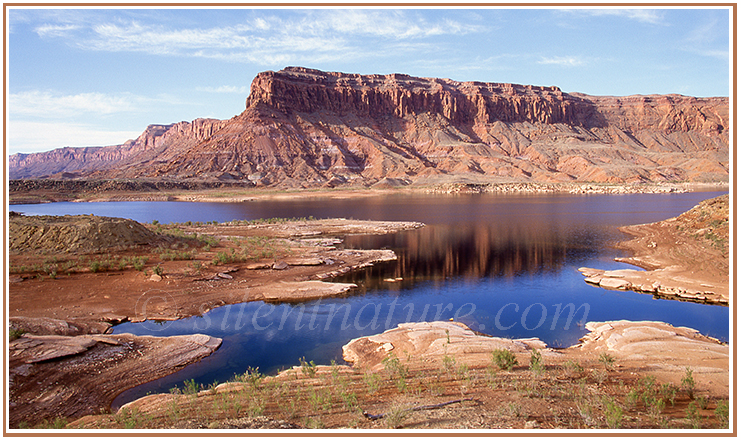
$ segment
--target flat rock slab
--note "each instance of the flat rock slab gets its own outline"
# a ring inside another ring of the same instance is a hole
[[[287,258],[284,260],[286,264],[293,266],[316,266],[321,265],[325,263],[324,259],[317,257],[310,257],[300,258]]]
[[[382,262],[394,261],[398,258],[393,250],[343,250],[330,253],[331,259],[324,258],[326,264],[338,262],[353,261],[359,263],[348,265],[342,265],[338,268],[334,270],[318,274],[315,277],[320,280],[332,278]]]
[[[383,360],[392,352],[400,359],[412,358],[426,363],[439,363],[446,356],[453,356],[458,363],[465,363],[471,366],[484,366],[490,364],[492,351],[505,348],[522,357],[521,364],[532,349],[544,349],[547,345],[536,338],[520,339],[508,339],[488,336],[476,333],[464,324],[451,321],[434,321],[436,322],[402,323],[396,327],[380,334],[353,339],[343,347],[343,358],[357,368],[376,370],[384,370]],[[550,350],[545,350],[544,355],[550,355]]]
[[[293,301],[304,301],[336,296],[342,295],[358,286],[352,283],[335,283],[312,280],[310,281],[288,282],[280,282],[251,288],[251,298],[255,300],[288,302]]]
[[[710,337],[704,336],[694,329],[685,327],[676,327],[666,323],[649,321],[637,322],[622,320],[606,322],[587,322],[586,327],[589,332],[575,348],[581,351],[595,354],[606,352],[616,357],[619,363],[632,363],[647,368],[665,381],[670,381],[678,375],[684,374],[686,368],[693,369],[696,381],[701,382],[704,389],[727,394],[729,382],[729,347]]]
[[[61,336],[24,336],[10,343],[9,393],[13,408],[10,417],[11,428],[23,421],[32,426],[51,415],[72,419],[107,408],[118,394],[130,388],[162,377],[175,372],[215,351],[221,345],[221,339],[201,334],[165,337],[137,336],[130,334],[111,335]]]
[[[719,284],[700,283],[674,271],[672,268],[649,271],[633,270],[628,269],[607,271],[598,269],[582,267],[577,270],[585,277],[585,282],[596,285],[606,289],[623,290],[630,290],[643,293],[649,293],[659,297],[676,298],[704,303],[728,304],[727,288]]]
[[[548,348],[545,343],[535,338],[525,339],[511,339],[492,337],[474,332],[464,324],[450,321],[403,323],[382,333],[354,339],[343,347],[343,358],[356,369],[376,371],[384,370],[384,359],[394,354],[403,365],[443,366],[443,357],[450,356],[458,363],[464,363],[472,367],[490,366],[494,349],[506,349],[512,351],[521,366],[528,366],[531,349],[538,349],[548,364],[560,364],[567,360],[597,360],[602,353],[613,355],[620,370],[654,375],[663,382],[679,383],[687,368],[692,369],[700,391],[707,391],[719,395],[727,394],[729,383],[729,347],[690,328],[673,326],[662,322],[641,321],[590,322],[585,325],[589,332],[578,345],[562,349]]]
[[[97,343],[97,341],[86,336],[40,336],[28,335],[10,343],[10,348],[12,352],[23,352],[27,358],[24,363],[36,363],[69,356],[81,353],[86,351]]]
[[[86,334],[102,334],[108,332],[111,327],[109,323],[94,321],[69,320],[69,321],[45,317],[33,317],[15,316],[8,319],[12,328],[25,331],[29,334],[38,335],[66,335],[70,336]],[[125,321],[125,317],[119,317]]]
[[[278,238],[304,238],[328,235],[373,234],[387,234],[407,230],[422,228],[425,224],[417,222],[374,221],[352,220],[341,218],[334,219],[300,220],[275,223],[253,224],[244,223],[237,221],[223,224],[219,227],[228,235],[267,236]]]

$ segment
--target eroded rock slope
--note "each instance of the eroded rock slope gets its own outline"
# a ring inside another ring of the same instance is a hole
[[[727,97],[699,98],[677,95],[602,97],[562,92],[559,88],[414,77],[400,74],[380,75],[347,74],[292,67],[276,72],[262,72],[253,80],[245,111],[229,120],[198,119],[192,122],[151,126],[138,138],[118,146],[77,149],[68,148],[30,155],[12,155],[9,162],[11,179],[50,176],[66,178],[107,178],[204,179],[245,182],[260,186],[301,187],[356,185],[397,185],[460,182],[663,182],[668,181],[727,182],[729,155],[728,145],[729,107]]]

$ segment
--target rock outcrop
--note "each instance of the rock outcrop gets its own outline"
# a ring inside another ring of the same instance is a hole
[[[464,324],[455,322],[441,322],[402,323],[379,334],[357,338],[343,346],[343,358],[355,368],[368,371],[384,371],[384,361],[394,356],[408,365],[436,366],[446,357],[471,367],[485,367],[491,365],[493,350],[510,350],[521,366],[528,366],[532,349],[539,351],[546,365],[564,365],[567,361],[594,360],[605,353],[615,358],[618,370],[630,372],[647,371],[662,381],[674,381],[689,368],[694,371],[700,389],[718,393],[726,393],[729,382],[729,347],[688,327],[676,327],[662,322],[621,320],[605,322],[589,322],[585,325],[588,332],[577,345],[566,348],[549,348],[539,339],[507,339],[475,333]]]
[[[116,249],[124,249],[142,245],[161,243],[165,242],[166,238],[150,230],[138,222],[128,219],[96,216],[90,215],[68,216],[32,216],[14,215],[10,217],[9,236],[9,246],[11,251],[72,252],[95,252]]]
[[[620,230],[633,236],[632,240],[620,243],[620,247],[633,251],[634,256],[618,258],[614,260],[643,267],[646,271],[627,269],[607,271],[589,268],[579,268],[586,282],[608,289],[630,290],[652,294],[658,297],[706,303],[728,305],[730,298],[729,271],[729,194],[703,201],[688,211],[676,217],[654,223],[621,227]]]
[[[134,386],[163,377],[213,353],[221,344],[221,339],[200,334],[165,337],[135,336],[130,334],[65,336],[59,335],[32,335],[28,334],[9,343],[9,390],[10,426],[17,427],[23,424],[30,426],[38,424],[46,414],[64,418],[75,418],[105,409],[118,394]]]
[[[76,149],[66,148],[44,153],[10,156],[10,178],[15,179],[55,175],[64,178],[123,178],[192,179],[245,182],[260,186],[297,187],[432,184],[451,182],[597,182],[624,183],[680,181],[727,182],[729,165],[729,110],[728,97],[700,98],[677,95],[602,97],[562,92],[559,88],[421,78],[401,74],[367,75],[336,73],[293,67],[276,72],[262,72],[254,79],[244,112],[228,120],[203,119],[169,125],[150,126],[139,138],[119,146]]]

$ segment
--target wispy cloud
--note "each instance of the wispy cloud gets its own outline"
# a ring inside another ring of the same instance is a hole
[[[37,34],[42,37],[62,37],[68,34],[81,28],[80,26],[71,24],[62,25],[52,24],[46,24],[39,26],[35,29]]]
[[[91,125],[62,122],[16,121],[10,121],[7,127],[8,139],[8,149],[10,154],[19,153],[29,153],[43,151],[66,146],[93,146],[118,145],[129,139],[133,139],[140,135],[140,132],[128,131],[106,130]]]
[[[51,91],[43,91],[33,90],[17,93],[11,93],[8,97],[9,110],[11,117],[19,116],[50,117],[66,117],[83,114],[107,115],[116,113],[132,111],[151,99],[128,94],[116,95],[97,93],[83,93],[72,95],[59,94]]]
[[[578,15],[601,16],[621,17],[626,19],[655,25],[664,24],[664,16],[662,12],[654,9],[644,9],[640,8],[634,9],[610,8],[605,7],[595,8],[583,8],[581,7],[577,9],[560,9],[560,11]]]
[[[213,87],[197,87],[196,90],[201,92],[214,93],[237,94],[245,94],[250,92],[250,88],[246,86],[225,86]]]
[[[587,63],[583,58],[571,56],[553,56],[551,57],[541,57],[537,64],[547,64],[558,65],[566,67],[572,67],[584,65]]]
[[[284,63],[291,59],[333,60],[368,51],[368,43],[364,36],[382,40],[384,44],[414,43],[428,37],[447,35],[462,35],[481,31],[483,27],[445,18],[434,21],[402,10],[349,10],[309,10],[290,15],[280,16],[267,14],[248,18],[230,26],[210,27],[177,27],[141,19],[115,20],[110,19],[96,24],[87,23],[83,26],[66,23],[62,24],[46,23],[34,28],[39,37],[65,39],[69,44],[85,50],[116,52],[141,52],[150,54],[208,58],[240,62],[250,62],[266,65]]]
[[[681,43],[682,49],[699,55],[723,59],[729,59],[729,54],[727,36],[727,30],[725,26],[720,26],[718,20],[711,20],[700,24],[691,29]]]

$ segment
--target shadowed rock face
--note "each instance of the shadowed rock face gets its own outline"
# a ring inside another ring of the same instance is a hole
[[[112,147],[68,148],[38,154],[10,156],[10,177],[14,179],[54,175],[58,177],[238,180],[260,186],[303,187],[355,185],[430,184],[460,181],[501,182],[556,182],[583,181],[621,183],[679,181],[714,182],[728,180],[729,152],[728,147],[729,105],[726,97],[698,98],[676,95],[601,97],[562,92],[559,88],[418,78],[400,74],[366,75],[326,72],[294,67],[275,72],[261,72],[253,81],[245,112],[228,120],[199,119],[189,123],[150,126],[138,139]]]

